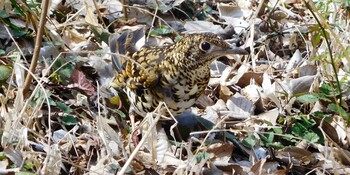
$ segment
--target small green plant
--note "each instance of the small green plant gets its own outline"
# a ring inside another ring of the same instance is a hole
[[[292,125],[292,135],[299,137],[306,140],[311,143],[323,143],[324,141],[323,135],[322,134],[318,127],[318,126],[315,120],[307,117],[308,116],[299,116],[297,120]]]
[[[161,25],[161,26],[157,28],[153,28],[150,32],[151,37],[152,36],[167,35],[172,33],[173,32],[169,26],[165,25]]]
[[[337,87],[334,87],[334,84],[333,84],[326,82],[321,85],[321,86],[318,93],[314,93],[306,94],[296,97],[298,101],[304,104],[309,104],[313,105],[318,101],[319,101],[327,108],[329,112],[332,112],[343,117],[344,120],[346,120],[349,126],[350,122],[349,118],[350,114],[344,107],[339,104],[338,99],[340,95],[340,94]]]

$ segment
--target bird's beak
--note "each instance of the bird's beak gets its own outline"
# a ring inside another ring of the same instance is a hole
[[[231,48],[227,50],[226,49],[227,54],[236,54],[247,55],[250,53],[246,50],[235,46],[231,46]]]

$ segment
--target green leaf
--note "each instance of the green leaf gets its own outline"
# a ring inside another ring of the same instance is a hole
[[[126,114],[120,110],[118,109],[114,109],[113,111],[119,114],[119,116],[125,119],[126,118]]]
[[[205,161],[209,160],[210,156],[210,154],[205,152],[199,152],[196,156],[195,154],[196,161],[197,163],[201,162],[202,158],[203,159],[207,160]]]
[[[273,128],[273,131],[277,134],[283,134],[283,132],[281,128]]]
[[[10,0],[12,6],[15,10],[14,11],[19,15],[23,17],[26,17],[25,13],[23,11],[20,6],[20,4],[15,1],[17,0]]]
[[[307,132],[303,137],[303,138],[312,143],[317,143],[320,139],[320,138],[316,133],[312,132]]]
[[[327,109],[337,113],[338,114],[344,117],[348,117],[348,113],[340,106],[333,103],[331,105],[330,103],[327,107]]]
[[[314,25],[312,25],[308,27],[309,31],[312,32],[319,32],[320,30],[320,26],[316,24]]]
[[[5,53],[5,51],[1,49],[0,50],[0,55],[4,55]]]
[[[316,126],[317,123],[316,122],[314,119],[310,119],[306,116],[300,116],[300,120],[297,121],[292,127],[292,134],[296,136],[300,137],[308,141],[309,142],[314,143],[318,142],[319,143],[323,140],[323,136],[322,134]]]
[[[150,32],[150,35],[153,36],[164,35],[171,34],[173,31],[168,26],[164,25],[160,26],[162,27],[152,29]]]
[[[62,122],[63,124],[67,126],[69,126],[76,125],[78,122],[76,118],[71,115],[65,115],[64,117],[63,115]]]
[[[301,116],[302,124],[307,127],[309,128],[315,125],[316,125],[316,121],[314,119],[310,119],[306,116]]]
[[[28,170],[32,169],[36,166],[32,163],[26,163],[24,166],[25,169]]]
[[[34,95],[34,97],[31,102],[31,104],[33,107],[37,105],[38,104],[43,103],[47,104],[47,101],[46,96],[49,100],[49,102],[50,104],[48,105],[55,106],[55,104],[50,97],[51,96],[51,92],[48,90],[43,91],[41,90],[37,90]]]
[[[299,142],[297,141],[293,138],[294,136],[290,134],[286,134],[281,137],[286,140],[292,142],[296,142],[294,143]]]
[[[311,40],[312,46],[317,47],[319,44],[321,40],[321,37],[319,33],[315,33],[314,36],[313,34]]]
[[[6,154],[1,152],[0,155],[0,161],[2,161],[6,159]]]
[[[252,148],[259,143],[259,141],[254,135],[250,135],[242,141],[242,143],[245,147]]]
[[[311,115],[318,118],[325,118],[323,119],[329,122],[331,122],[333,118],[333,115],[332,114],[328,114],[324,112],[320,111],[316,111],[310,114]]]
[[[9,17],[6,12],[7,11],[3,10],[1,11],[0,12],[0,18],[4,19]]]
[[[56,61],[52,68],[53,71],[57,71],[56,74],[54,73],[50,75],[50,78],[54,79],[57,83],[59,83],[63,82],[68,83],[70,80],[71,75],[74,69],[74,66],[70,63],[66,64],[67,62],[67,60],[60,59]],[[74,59],[73,57],[72,59]]]
[[[337,95],[338,95],[338,93],[336,87],[331,86],[329,83],[323,83],[320,88],[320,93],[323,94],[324,94],[329,97],[333,97]]]
[[[266,143],[272,143],[274,140],[274,133],[272,132],[268,132],[270,133],[260,134],[260,136],[261,140]]]
[[[4,65],[0,65],[0,80],[5,80],[9,77],[10,77],[12,73],[12,69],[8,66]]]
[[[74,69],[74,66],[70,64],[67,64],[67,65],[60,69],[58,72],[61,78],[63,78],[65,80],[69,80],[72,73]]]
[[[303,125],[300,123],[295,123],[292,128],[292,134],[298,136],[302,137],[304,134],[305,133],[306,133],[308,129]]]
[[[303,103],[314,103],[318,101],[319,100],[319,96],[315,94],[307,94],[297,97],[297,100]]]
[[[57,106],[56,102],[51,98],[49,96],[48,102],[49,100],[49,105],[52,106]],[[46,104],[46,99],[45,102]]]
[[[70,107],[65,104],[61,102],[58,102],[56,103],[58,108],[59,108],[63,111],[67,113],[72,113],[73,111]]]

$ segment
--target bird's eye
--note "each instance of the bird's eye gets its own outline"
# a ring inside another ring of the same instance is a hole
[[[202,42],[200,45],[200,49],[204,51],[208,51],[211,47],[210,43],[206,42]]]

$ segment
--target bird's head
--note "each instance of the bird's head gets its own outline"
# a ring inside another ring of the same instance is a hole
[[[216,34],[210,33],[203,33],[199,34],[192,34],[184,37],[179,41],[175,44],[171,46],[173,53],[173,58],[178,59],[175,61],[181,64],[191,65],[196,67],[197,66],[207,65],[211,63],[211,62],[219,57],[224,56],[230,54],[248,54],[247,51],[238,47],[232,46]]]

